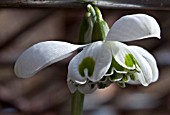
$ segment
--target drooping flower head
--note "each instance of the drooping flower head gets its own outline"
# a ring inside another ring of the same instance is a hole
[[[151,37],[160,38],[160,28],[156,20],[152,17],[148,15],[144,14],[136,14],[132,15],[127,15],[122,17],[114,23],[110,30],[107,31],[106,27],[106,39],[102,41],[95,40],[90,38],[90,40],[94,42],[83,45],[77,45],[65,42],[59,41],[47,41],[36,44],[29,48],[20,56],[16,62],[15,67],[15,72],[18,77],[25,78],[32,76],[39,71],[44,68],[54,63],[66,58],[71,55],[74,51],[78,49],[82,49],[70,62],[68,68],[68,73],[67,80],[70,91],[73,93],[77,90],[83,93],[90,93],[94,91],[98,88],[102,88],[106,87],[112,83],[116,83],[122,86],[125,86],[125,83],[134,84],[141,84],[147,86],[158,79],[158,70],[156,62],[153,56],[149,52],[142,48],[138,46],[129,46],[119,41],[129,41],[138,40]],[[91,23],[90,27],[93,29],[86,28],[91,35],[98,34],[96,30],[93,34],[96,27],[95,22]],[[93,22],[94,20],[89,19]]]

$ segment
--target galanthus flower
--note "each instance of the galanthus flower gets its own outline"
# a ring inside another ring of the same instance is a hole
[[[108,33],[105,41],[98,41],[91,43],[83,45],[77,45],[65,42],[59,41],[47,41],[36,44],[29,48],[20,56],[16,62],[15,67],[15,72],[18,77],[25,78],[32,76],[39,71],[44,68],[52,64],[68,57],[74,53],[72,52],[79,49],[83,49],[70,61],[68,68],[68,73],[67,80],[70,91],[73,93],[77,90],[83,93],[90,93],[94,91],[98,88],[106,87],[112,83],[116,83],[125,85],[125,83],[134,84],[141,84],[147,86],[158,79],[158,70],[156,62],[153,56],[149,52],[142,48],[138,46],[129,46],[120,42],[125,42],[130,41],[153,37],[160,38],[160,28],[157,22],[153,17],[143,14],[137,14],[133,15],[128,15],[124,16],[115,22]]]

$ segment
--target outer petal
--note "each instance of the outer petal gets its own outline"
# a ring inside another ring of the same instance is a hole
[[[145,14],[136,14],[134,15],[128,15],[124,16],[115,22],[111,28],[107,36],[106,40],[111,41],[129,41],[142,39],[150,37],[155,37],[160,38],[160,28],[156,20],[152,17]]]
[[[111,62],[111,53],[109,49],[105,46],[105,43],[98,41],[93,43],[84,49],[70,61],[68,68],[68,77],[72,80],[80,84],[84,84],[86,82],[87,78],[92,81],[95,82],[99,81],[106,73],[108,70],[110,66]]]
[[[115,67],[116,71],[117,70],[118,73],[122,73],[121,71],[123,71],[123,73],[126,73],[124,70],[124,68],[131,70],[134,70],[135,68],[135,64],[132,64],[132,66],[128,66],[128,64],[126,64],[126,56],[129,54],[131,54],[130,49],[129,51],[128,46],[120,42],[114,41],[110,42],[106,42],[106,43],[111,50],[113,58],[112,61],[112,66]],[[133,63],[133,61],[130,57],[128,61]],[[119,64],[119,68],[118,66],[117,68],[114,66],[118,64]]]
[[[153,76],[152,81],[153,82],[155,82],[158,78],[159,73],[156,61],[155,59],[149,52],[142,48],[137,46],[129,46],[130,48],[135,50],[141,55],[144,57],[151,67]]]
[[[129,79],[128,84],[135,85],[141,84],[142,83],[138,80],[140,79],[135,79],[137,80],[130,80]]]
[[[147,86],[152,82],[152,80],[153,76],[151,67],[144,57],[138,53],[138,52],[133,49],[131,49],[131,52],[134,57],[136,60],[138,64],[135,66],[138,66],[139,70],[139,72],[135,72],[134,74],[136,78],[140,81],[142,85]]]
[[[36,44],[29,48],[24,52],[22,54],[18,59],[15,64],[14,70],[16,75],[19,77],[24,78],[29,77],[35,74],[35,73],[49,65],[61,60],[65,58],[66,58],[71,55],[73,51],[84,46],[85,45],[74,45],[66,42],[54,41],[47,41],[45,42],[41,42],[37,44]]]

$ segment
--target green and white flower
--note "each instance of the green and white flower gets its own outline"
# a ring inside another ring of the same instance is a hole
[[[14,70],[17,76],[22,78],[26,78],[32,76],[39,71],[44,68],[52,64],[70,56],[75,50],[82,49],[70,62],[68,68],[68,84],[69,88],[72,93],[78,90],[83,93],[90,93],[94,91],[98,88],[101,88],[110,85],[113,81],[121,85],[126,83],[133,84],[141,84],[147,86],[158,79],[158,70],[156,62],[153,56],[143,48],[136,46],[128,46],[119,41],[130,41],[153,37],[160,38],[160,28],[157,22],[153,17],[143,14],[136,14],[134,15],[128,15],[124,16],[115,22],[108,33],[105,41],[97,41],[89,44],[83,45],[79,45],[71,44],[66,42],[58,41],[51,41],[41,42],[36,44],[29,48],[20,56],[16,62]]]

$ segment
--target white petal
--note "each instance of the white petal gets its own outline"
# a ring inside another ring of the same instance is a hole
[[[105,76],[110,76],[114,74],[114,69],[110,69],[112,70],[110,72],[105,74]]]
[[[29,48],[24,52],[22,54],[18,59],[15,64],[15,69],[14,67],[15,74],[19,77],[24,78],[29,77],[35,74],[35,73],[49,65],[61,60],[65,58],[66,58],[71,55],[73,51],[79,48],[85,46],[83,45],[74,45],[66,42],[54,41],[47,41],[45,42],[41,42],[37,44],[36,44]]]
[[[110,81],[114,82],[122,80],[123,76],[123,74],[117,74],[116,72],[116,74],[110,77],[109,78]]]
[[[127,71],[120,71],[115,69],[117,68],[113,68],[113,70],[117,73],[121,74],[125,74],[129,72]]]
[[[130,80],[129,79],[128,84],[135,85],[141,84],[139,80],[138,79],[136,80]]]
[[[97,85],[95,84],[94,83],[92,87],[92,85],[87,83],[88,84],[80,85],[79,84],[78,89],[81,93],[85,94],[89,94],[92,93],[97,89]]]
[[[153,82],[157,81],[159,74],[159,73],[156,61],[155,59],[149,52],[142,48],[137,46],[129,46],[130,48],[135,50],[144,57],[151,67],[153,76],[152,81]]]
[[[72,80],[77,82],[78,81],[82,83],[82,84],[86,82],[87,78],[92,81],[95,82],[99,81],[106,73],[108,70],[110,66],[111,62],[111,54],[110,50],[106,47],[104,43],[100,41],[93,43],[87,47],[85,48],[70,61],[68,68],[68,77]],[[85,62],[89,60],[91,62]]]
[[[131,53],[128,48],[127,45],[124,44],[120,42],[114,41],[109,41],[111,42],[106,42],[106,43],[110,48],[112,52],[112,55],[117,63],[124,68],[131,70],[135,69],[135,64],[131,67],[125,64],[126,59],[125,61],[125,59],[126,55],[131,54]],[[116,68],[114,69],[118,71],[116,72],[123,73],[121,72],[125,73],[127,72],[123,70],[119,70]],[[112,63],[113,68],[116,64],[113,63],[113,60],[112,62]],[[133,61],[131,60],[129,59],[129,61]]]
[[[160,38],[160,28],[156,20],[152,17],[145,14],[137,14],[133,15],[127,15],[122,17],[114,23],[109,32],[107,36],[107,41],[129,41],[142,39],[150,37],[155,37]]]
[[[137,66],[138,66],[140,72],[135,72],[134,74],[136,78],[137,76],[137,78],[141,83],[142,85],[147,86],[152,82],[153,74],[152,75],[152,70],[149,64],[143,56],[138,53],[138,52],[133,49],[131,49],[131,52],[134,57],[138,63],[139,65],[140,66],[136,65]]]
[[[74,82],[68,79],[67,82],[68,87],[71,93],[74,93],[77,89],[77,88]]]
[[[84,94],[89,94],[93,92],[97,89],[97,85],[96,84],[92,84],[88,83],[82,85],[75,83],[71,80],[68,78],[67,80],[67,84],[69,89],[71,93],[73,93],[77,90]]]

